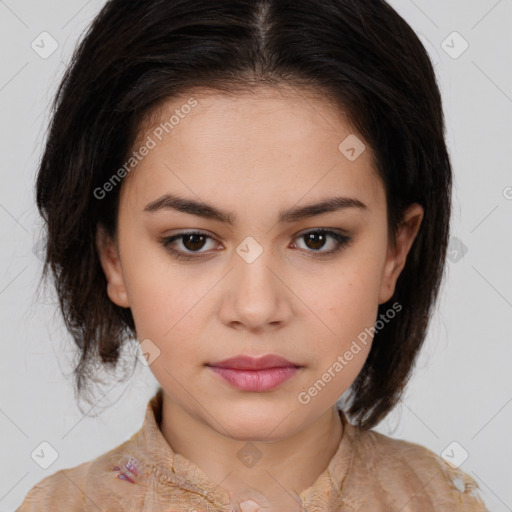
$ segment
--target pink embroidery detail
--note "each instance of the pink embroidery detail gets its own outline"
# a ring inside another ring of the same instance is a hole
[[[137,467],[135,463],[135,460],[131,459],[125,463],[125,466],[129,472],[133,474],[134,476],[138,476],[138,471]]]
[[[117,478],[128,481],[129,482],[133,484],[134,483],[135,483],[133,479],[128,476],[124,473],[121,473],[117,475]]]
[[[130,459],[125,462],[124,467],[126,471],[122,470],[118,465],[114,466],[113,471],[123,471],[117,475],[117,478],[127,481],[133,484],[136,483],[132,477],[137,477],[139,473],[136,465],[136,461],[134,459]]]

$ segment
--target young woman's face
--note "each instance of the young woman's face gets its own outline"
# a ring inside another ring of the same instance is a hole
[[[362,139],[330,105],[288,88],[286,96],[275,89],[263,89],[253,94],[228,95],[205,93],[171,100],[162,111],[162,123],[147,128],[134,148],[141,158],[121,189],[118,232],[119,260],[112,247],[99,244],[103,267],[107,276],[109,297],[118,305],[131,308],[139,340],[149,355],[150,368],[172,402],[184,413],[221,433],[237,439],[270,440],[287,437],[306,427],[328,412],[360,372],[370,349],[379,304],[389,301],[423,213],[417,204],[411,208],[395,248],[388,244],[386,197],[383,185],[375,174],[369,148],[364,149]],[[214,370],[213,364],[238,356],[259,357],[271,354],[280,356],[299,368],[244,371],[240,369]],[[400,314],[389,304],[390,313],[384,324],[400,320]]]

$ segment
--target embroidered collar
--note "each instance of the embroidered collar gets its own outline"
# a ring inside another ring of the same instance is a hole
[[[161,386],[148,403],[142,427],[130,440],[125,453],[129,453],[121,466],[113,468],[120,471],[118,478],[133,481],[137,478],[142,465],[164,484],[170,484],[200,495],[217,509],[224,510],[234,510],[229,498],[229,493],[212,482],[204,472],[191,461],[180,454],[174,452],[164,437],[159,427],[162,417],[163,390]],[[297,504],[297,509],[314,510],[318,507],[325,510],[335,510],[343,505],[346,510],[356,510],[357,504],[342,497],[343,484],[352,463],[354,436],[357,430],[350,424],[342,411],[338,409],[340,420],[343,425],[343,435],[336,452],[327,467],[311,486],[300,493],[299,497],[302,502]]]

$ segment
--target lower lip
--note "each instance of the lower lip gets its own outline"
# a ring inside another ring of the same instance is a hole
[[[258,392],[267,391],[273,389],[296,374],[299,368],[295,367],[286,367],[272,368],[257,370],[244,370],[216,367],[209,367],[216,373],[226,380],[229,383],[240,390]]]

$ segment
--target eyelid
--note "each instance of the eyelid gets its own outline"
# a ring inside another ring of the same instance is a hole
[[[347,230],[344,230],[340,228],[324,227],[314,227],[312,228],[308,228],[301,231],[297,233],[294,237],[295,238],[302,236],[309,233],[320,232],[335,233],[343,236],[350,237],[350,236]]]

